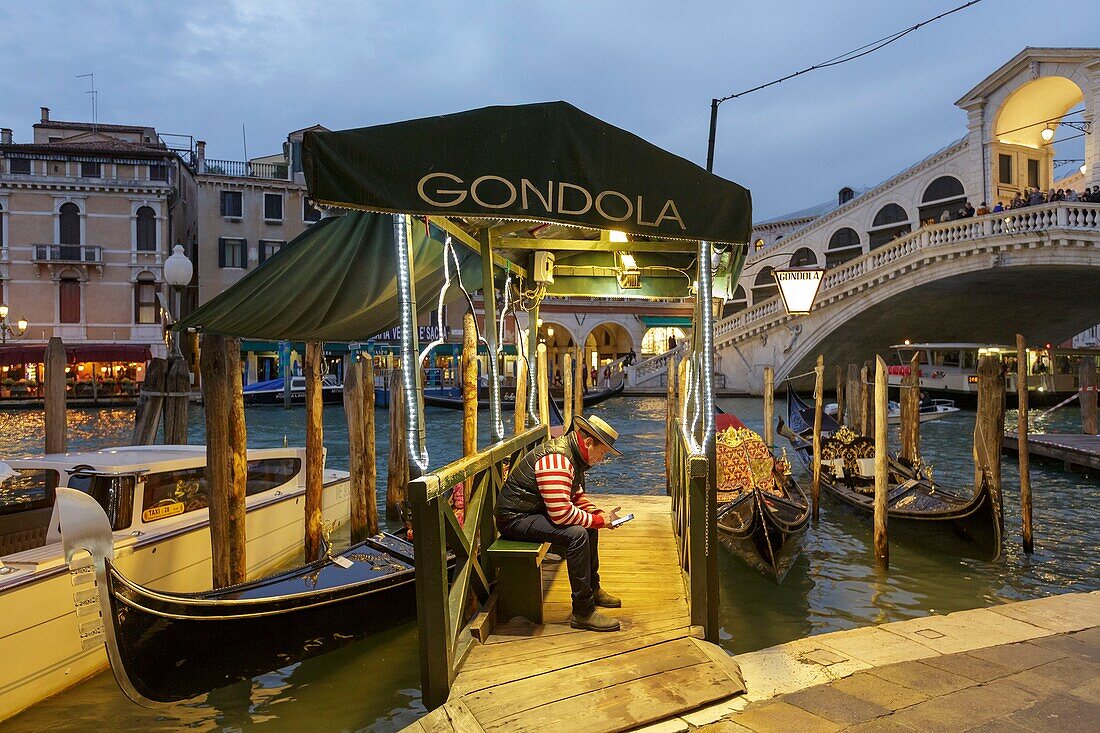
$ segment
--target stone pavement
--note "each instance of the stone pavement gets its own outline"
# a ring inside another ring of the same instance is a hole
[[[700,733],[796,731],[808,733],[839,731],[1036,731],[1096,731],[1100,715],[1100,625],[1084,631],[1043,636],[1029,641],[1005,644],[871,668],[835,681],[751,703],[719,721],[696,729]]]

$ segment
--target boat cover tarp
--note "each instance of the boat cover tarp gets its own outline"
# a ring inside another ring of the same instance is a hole
[[[517,106],[500,106],[344,131],[307,131],[304,136],[304,169],[310,197],[319,204],[376,211],[440,216],[545,221],[604,230],[618,230],[645,237],[732,243],[747,243],[751,226],[751,199],[748,190],[561,101]]]
[[[193,328],[223,336],[304,341],[360,341],[399,325],[396,252],[393,242],[393,221],[390,215],[353,211],[345,215],[322,219],[232,286],[178,322],[175,329]],[[442,232],[432,227],[432,236],[427,236],[423,220],[413,220],[412,248],[418,311],[421,315],[435,309],[444,280]],[[481,287],[481,260],[477,254],[463,247],[453,248],[461,264],[463,283],[470,292]],[[449,302],[464,296],[454,280],[446,295]]]

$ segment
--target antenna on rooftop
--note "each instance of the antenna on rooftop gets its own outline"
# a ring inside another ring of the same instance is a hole
[[[91,90],[85,93],[91,95],[92,103],[92,119],[93,135],[97,130],[97,110],[98,92],[95,87],[94,78],[94,73],[83,74],[78,75],[74,78],[90,78]]]
[[[249,160],[247,152],[247,141],[244,122],[242,124],[242,140],[243,144],[244,158],[246,166]]]

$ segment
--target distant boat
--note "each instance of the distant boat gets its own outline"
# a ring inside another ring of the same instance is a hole
[[[924,423],[940,419],[961,411],[955,405],[954,400],[940,399],[932,399],[921,404],[919,408],[919,422]],[[888,401],[888,424],[901,424],[901,405],[895,401]],[[837,417],[838,407],[837,403],[829,403],[824,406],[824,413],[833,418]]]
[[[73,584],[85,575],[70,573],[57,530],[56,497],[59,485],[81,490],[97,509],[107,533],[101,544],[115,556],[118,570],[139,583],[154,586],[158,592],[190,592],[211,588],[209,513],[207,507],[205,446],[136,446],[8,460],[0,477],[0,616],[5,621],[1,646],[5,661],[0,668],[0,721],[98,672],[107,662],[99,637],[88,626],[89,586]],[[304,448],[249,449],[246,509],[248,571],[254,577],[281,565],[300,551],[305,522],[301,501],[305,491]],[[325,470],[323,518],[341,525],[350,515],[348,473]]]
[[[801,542],[809,524],[810,512],[805,494],[792,477],[785,455],[777,460],[759,435],[733,418],[730,425],[719,433],[716,440],[718,468],[718,537],[723,547],[755,569],[781,582],[801,551]],[[728,419],[732,415],[719,415]]]
[[[889,459],[887,511],[891,529],[896,526],[916,533],[920,542],[927,546],[985,560],[994,560],[1000,556],[1003,530],[1002,502],[985,480],[981,481],[970,498],[944,487],[931,478],[931,470],[909,464],[896,456]],[[874,441],[824,415],[821,484],[824,491],[869,519],[874,510]],[[814,410],[792,391],[788,393],[786,423],[780,419],[779,433],[789,440],[796,454],[807,468],[811,468],[813,461],[812,427]]]
[[[282,405],[284,401],[284,379],[278,378],[245,385],[243,389],[243,397],[245,405]],[[343,402],[343,385],[335,375],[329,374],[322,378],[322,401],[329,404]],[[291,376],[291,404],[304,405],[306,385],[304,376]],[[388,408],[388,393],[386,388],[375,386],[376,408]]]
[[[455,387],[449,388],[424,388],[424,405],[454,409],[463,409],[463,401],[460,387]],[[622,394],[625,388],[625,380],[621,380],[616,386],[599,391],[592,391],[585,394],[583,398],[583,404],[585,408],[591,407]],[[515,406],[515,392],[502,394],[501,408],[505,410],[513,410]],[[487,388],[481,388],[479,396],[478,410],[487,410],[489,406]],[[554,396],[560,398],[560,393]]]

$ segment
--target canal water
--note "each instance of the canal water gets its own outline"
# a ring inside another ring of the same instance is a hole
[[[873,567],[870,521],[823,497],[820,522],[807,533],[803,554],[780,587],[721,551],[721,644],[731,653],[750,651],[813,634],[1060,593],[1100,590],[1100,568],[1095,550],[1100,543],[1100,481],[1033,465],[1036,551],[1030,558],[1020,550],[1018,474],[1015,461],[1005,458],[1003,473],[1006,507],[1005,557],[994,563],[960,559],[914,541],[891,543],[890,573],[880,576]],[[421,716],[415,624],[410,624],[385,634],[213,693],[198,701],[155,710],[140,709],[124,698],[107,671],[3,724],[11,731],[74,731],[106,726],[112,729],[234,731],[258,726],[272,730],[393,731]],[[620,398],[592,409],[619,429],[625,456],[593,470],[588,479],[591,493],[663,494],[664,398]],[[965,410],[942,420],[922,425],[922,450],[940,482],[967,485],[973,472],[971,452],[974,412]],[[97,448],[128,442],[133,412],[118,410],[70,410],[70,449]],[[304,445],[305,410],[258,407],[246,410],[250,446]],[[38,412],[0,411],[0,458],[35,453],[43,443],[42,416]],[[461,412],[429,409],[427,417],[431,466],[441,466],[460,454]],[[347,468],[347,437],[342,407],[325,407],[325,439],[331,467]],[[759,399],[719,399],[719,405],[759,431],[762,427],[762,403]],[[1032,425],[1036,432],[1079,432],[1079,410],[1067,407]],[[380,418],[378,425],[379,485],[384,492],[387,421]],[[202,410],[193,407],[190,421],[192,442],[202,442]],[[482,445],[487,441],[487,415],[481,413]],[[1006,423],[1015,426],[1016,414],[1010,409]],[[631,498],[624,495],[620,503],[628,512]]]

